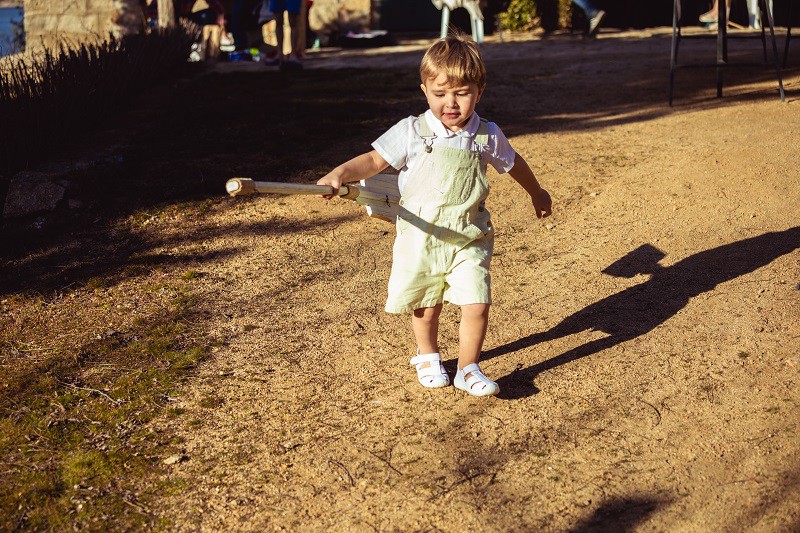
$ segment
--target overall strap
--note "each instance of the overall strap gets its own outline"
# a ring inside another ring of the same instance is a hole
[[[422,137],[424,145],[424,152],[430,153],[432,150],[433,141],[436,137],[436,135],[430,127],[427,121],[424,113],[418,116],[418,120],[420,132],[420,137]]]
[[[488,123],[485,119],[480,119],[480,122],[474,138],[474,142],[476,145],[487,146],[489,143],[489,130]]]
[[[427,122],[425,112],[418,117],[419,122],[420,136],[423,138],[435,138],[436,136],[432,130]]]

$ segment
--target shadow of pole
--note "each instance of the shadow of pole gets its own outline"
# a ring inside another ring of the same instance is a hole
[[[694,254],[669,267],[663,267],[657,263],[665,254],[651,245],[641,246],[607,268],[602,272],[619,277],[631,277],[640,273],[652,275],[649,280],[607,297],[573,314],[548,331],[536,333],[486,351],[483,356],[484,361],[542,343],[589,330],[601,331],[609,335],[576,347],[558,356],[523,369],[519,369],[499,380],[503,398],[517,398],[529,396],[539,391],[531,383],[539,373],[599,352],[646,334],[676,314],[694,297],[712,290],[718,285],[751,272],[800,247],[800,226],[783,231],[767,233]]]

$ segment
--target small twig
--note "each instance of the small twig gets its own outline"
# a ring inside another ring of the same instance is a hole
[[[141,513],[146,514],[151,514],[151,512],[146,508],[127,499],[127,498],[123,497],[122,500],[125,503],[133,507],[141,512]]]
[[[73,384],[68,383],[57,380],[60,384],[71,388],[75,390],[82,390],[99,394],[113,403],[113,404],[118,405],[122,402],[114,399],[104,392],[96,389],[84,387],[77,386]]]
[[[353,478],[349,472],[349,470],[341,463],[337,461],[331,459],[327,460],[332,464],[339,467],[339,468],[343,470],[347,477],[351,486],[355,486],[355,483]]]
[[[383,462],[392,470],[399,475],[404,475],[404,474],[392,465],[390,461],[384,458],[379,456],[371,451],[367,450],[368,452],[369,453],[379,460]],[[391,452],[390,450],[389,458],[391,459]]]
[[[637,398],[638,401],[648,406],[653,409],[657,417],[657,420],[653,427],[660,425],[662,418],[660,411],[652,404],[640,398]]]

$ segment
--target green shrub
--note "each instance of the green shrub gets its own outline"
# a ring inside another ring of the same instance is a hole
[[[529,31],[541,26],[540,9],[535,0],[512,0],[509,5],[506,11],[498,15],[498,20],[502,29],[512,31]],[[572,5],[571,0],[558,0],[559,16],[559,27],[569,27],[572,13]]]

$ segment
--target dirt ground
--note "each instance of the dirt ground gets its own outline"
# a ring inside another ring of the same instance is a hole
[[[499,124],[554,198],[554,217],[537,221],[529,201],[509,176],[490,173],[492,192],[487,203],[497,229],[493,273],[494,299],[482,367],[502,387],[499,397],[473,398],[451,387],[434,391],[420,387],[408,362],[415,349],[408,317],[383,313],[394,231],[390,224],[367,218],[356,204],[305,197],[218,198],[203,216],[153,220],[150,228],[161,236],[160,257],[203,257],[198,282],[204,329],[223,342],[175,396],[184,416],[157,419],[152,430],[184,438],[184,460],[169,466],[162,480],[177,488],[149,507],[180,530],[483,531],[793,531],[800,529],[800,158],[800,69],[794,47],[784,77],[788,103],[779,102],[774,69],[757,67],[726,71],[725,98],[716,99],[714,69],[679,70],[674,108],[666,106],[670,33],[663,29],[645,32],[606,32],[593,44],[568,36],[485,44],[490,84],[477,112]],[[360,152],[392,122],[425,110],[421,95],[410,104],[389,90],[368,100],[333,91],[321,98],[320,118],[343,102],[376,116],[354,133],[325,118],[308,122],[309,149],[293,158],[297,179],[313,180],[322,156],[328,168]],[[332,67],[381,68],[376,84],[405,83],[412,95],[422,42],[390,50],[311,54],[308,72]],[[444,311],[440,342],[450,375],[456,370],[458,309]],[[681,61],[713,61],[714,45],[710,40],[683,43]],[[760,60],[760,41],[732,41],[732,61]],[[265,76],[255,65],[235,65],[213,76]]]
[[[800,173],[798,167],[800,73],[796,67],[785,73],[789,104],[779,103],[773,70],[730,71],[725,99],[714,99],[714,70],[680,70],[676,81],[676,107],[665,106],[669,39],[656,32],[607,35],[590,45],[571,38],[487,45],[490,84],[478,112],[503,126],[515,148],[528,159],[555,202],[554,218],[539,222],[513,179],[492,174],[489,207],[498,230],[493,268],[495,301],[483,359],[485,372],[501,384],[497,398],[474,399],[451,387],[433,391],[420,388],[406,362],[415,350],[408,319],[383,313],[393,233],[391,225],[364,218],[357,205],[306,198],[265,197],[219,205],[205,222],[231,228],[225,237],[193,243],[204,250],[238,250],[210,266],[204,301],[214,313],[212,327],[227,338],[179,401],[203,425],[181,429],[189,460],[176,466],[169,478],[185,481],[185,489],[162,504],[166,514],[185,530],[378,530],[583,531],[587,530],[796,531],[800,526],[800,391],[798,387],[800,324]],[[390,55],[357,53],[334,59],[352,64],[413,67],[420,54],[412,48]],[[457,357],[457,310],[449,308],[443,316],[442,347],[451,374]],[[681,59],[713,60],[712,42],[684,43]],[[737,58],[760,53],[758,40],[742,43]],[[343,142],[342,159],[366,148]],[[218,409],[198,406],[207,397],[220,399]],[[235,231],[258,220],[260,231]],[[397,120],[389,101],[382,111]]]

